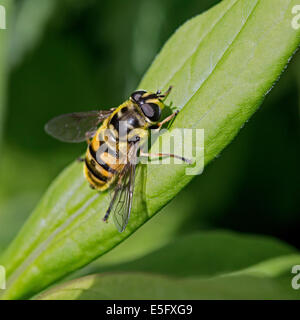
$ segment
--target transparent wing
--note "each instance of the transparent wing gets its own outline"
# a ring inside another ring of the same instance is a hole
[[[118,180],[114,190],[114,194],[109,207],[105,216],[106,221],[111,211],[113,216],[114,222],[119,232],[123,232],[127,225],[131,211],[134,188],[136,165],[137,153],[138,147],[137,143],[130,147],[128,154],[128,158],[131,160],[125,166],[118,176]]]
[[[115,207],[113,211],[113,216],[114,222],[119,232],[123,232],[127,226],[130,215],[132,204],[133,193],[134,189],[134,185],[136,165],[132,165],[128,167],[125,177],[124,175],[124,185],[118,194]]]
[[[45,126],[45,130],[48,134],[61,141],[66,142],[80,142],[84,141],[94,135],[95,132],[100,123],[112,113],[114,109],[98,111],[78,112],[60,115],[50,120]]]

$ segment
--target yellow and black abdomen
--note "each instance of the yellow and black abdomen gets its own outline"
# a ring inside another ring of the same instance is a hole
[[[131,132],[138,133],[138,135],[143,135],[143,131],[147,128],[147,123],[135,105],[131,101],[127,101],[116,109],[109,118],[106,119],[98,130],[87,149],[85,161],[84,172],[85,175],[92,188],[103,191],[109,188],[114,181],[117,175],[123,168],[127,160],[127,156],[126,151],[130,142],[127,140],[132,138]],[[125,139],[119,134],[125,134]]]
[[[94,146],[98,144],[100,149],[100,143],[98,140],[98,143],[92,142],[88,147],[86,154],[84,170],[85,175],[92,188],[102,191],[106,190],[111,184],[113,182],[116,175],[120,169],[120,165],[112,164],[112,163],[117,161],[115,160],[112,161],[112,156],[107,152],[103,152],[101,155],[99,152],[97,156],[97,151]],[[104,141],[102,147],[105,143]]]

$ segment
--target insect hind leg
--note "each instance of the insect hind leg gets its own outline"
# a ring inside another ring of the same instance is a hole
[[[115,189],[113,196],[111,200],[108,208],[103,218],[103,221],[106,222],[107,222],[111,212],[116,199],[119,192],[121,188],[121,185],[119,180],[118,184]]]
[[[110,215],[112,207],[110,206],[112,205],[110,205],[107,211],[106,212],[106,213],[102,220],[105,222],[108,222],[108,219]]]

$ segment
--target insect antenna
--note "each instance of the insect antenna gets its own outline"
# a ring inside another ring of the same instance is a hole
[[[161,98],[165,98],[165,100],[171,91],[173,87],[174,86],[169,86],[168,90],[164,93],[163,94],[159,94],[158,97]]]

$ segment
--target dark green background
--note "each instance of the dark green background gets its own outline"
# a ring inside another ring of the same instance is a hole
[[[142,76],[163,44],[176,29],[188,19],[202,12],[218,1],[180,0],[99,1],[93,0],[60,1],[44,0],[46,11],[41,4],[28,9],[24,8],[26,1],[16,1],[14,11],[14,23],[11,38],[11,51],[9,63],[10,75],[8,85],[8,99],[0,164],[0,248],[5,248],[21,226],[53,179],[61,170],[85,150],[85,144],[63,144],[46,135],[43,129],[45,123],[53,116],[73,111],[92,110],[96,108],[107,108],[120,104],[137,86]],[[159,216],[170,210],[169,219],[180,215],[181,223],[172,236],[196,230],[227,229],[258,234],[270,234],[300,248],[299,229],[300,217],[299,184],[299,121],[300,59],[299,52],[260,109],[246,125],[232,144],[191,183]],[[31,22],[36,23],[35,34],[30,29]]]

